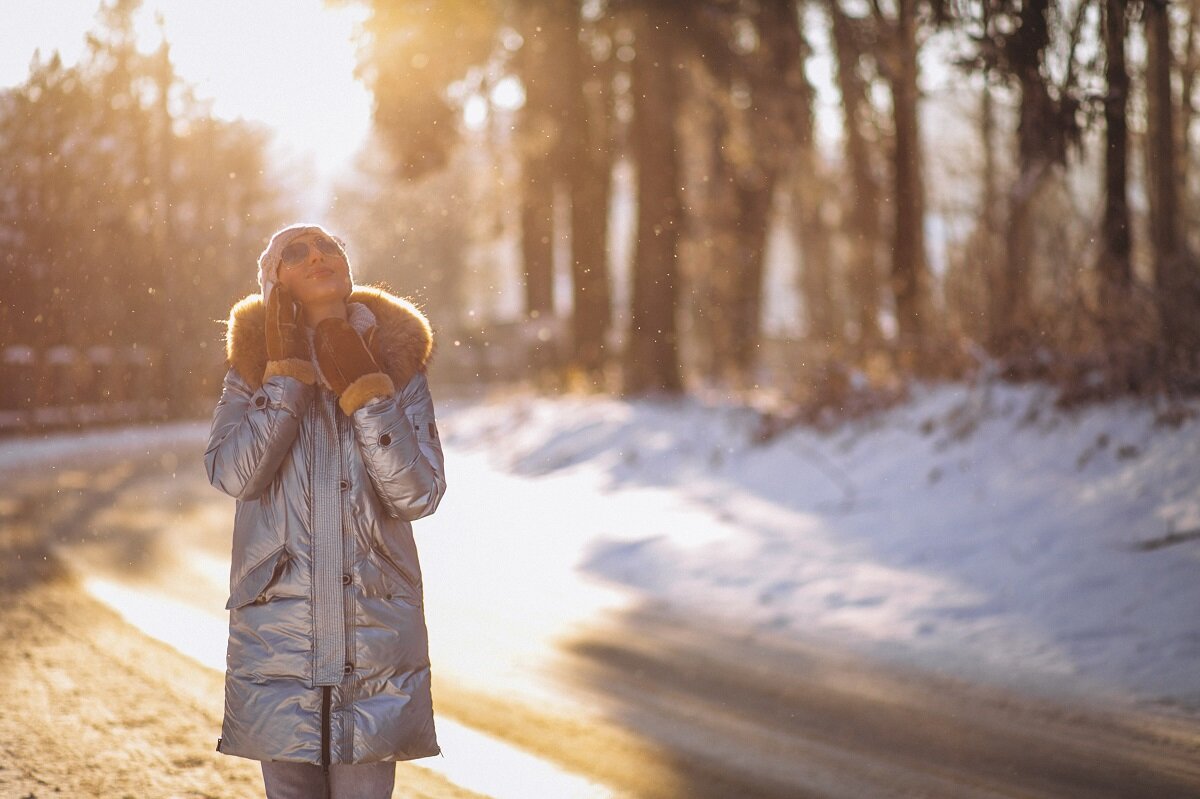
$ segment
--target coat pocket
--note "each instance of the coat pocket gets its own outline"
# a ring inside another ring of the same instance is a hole
[[[412,422],[419,441],[427,444],[440,443],[435,418],[432,414],[417,414],[412,417]]]
[[[422,593],[419,581],[412,575],[410,571],[402,566],[377,543],[372,543],[371,550],[377,561],[382,565],[384,574],[389,574],[392,580],[398,582],[399,589],[396,593],[411,603],[417,605],[421,604]]]
[[[237,609],[255,602],[266,602],[270,597],[270,589],[280,578],[290,558],[290,554],[282,544],[248,571],[232,592],[226,605],[227,610]]]

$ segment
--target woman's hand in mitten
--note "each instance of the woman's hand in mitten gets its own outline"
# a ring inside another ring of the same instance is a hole
[[[265,324],[265,335],[268,360],[264,374],[264,380],[274,375],[285,375],[294,377],[306,383],[315,383],[315,372],[312,366],[307,337],[300,322],[300,308],[284,285],[276,285],[270,293],[266,303]]]
[[[333,390],[339,395],[339,405],[345,415],[351,415],[373,398],[392,396],[396,391],[390,376],[383,372],[367,345],[353,327],[345,319],[329,318],[320,322],[315,329],[314,338],[317,361],[323,374]]]

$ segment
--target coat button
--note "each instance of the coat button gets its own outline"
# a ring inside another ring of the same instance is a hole
[[[354,664],[350,663],[346,663],[344,666],[343,673],[345,675],[350,675],[354,670]]]
[[[392,441],[391,435],[385,433],[380,437],[379,441],[380,445],[386,447],[390,445]]]
[[[342,575],[342,585],[346,586],[350,585],[352,581],[351,575],[347,573]]]
[[[340,489],[344,491],[349,488],[349,483],[345,480],[341,480],[339,483]]]
[[[267,598],[265,593],[260,593],[256,598],[256,603],[264,603]]]
[[[256,407],[261,408],[266,407],[267,399],[264,395],[260,395],[255,398],[255,403]]]

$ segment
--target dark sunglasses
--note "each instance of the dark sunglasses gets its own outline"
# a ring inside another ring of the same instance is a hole
[[[287,267],[295,266],[301,263],[309,256],[309,243],[304,241],[296,241],[283,248],[280,255],[282,264]],[[341,247],[331,239],[324,237],[317,237],[311,242],[322,254],[342,256],[343,252]]]

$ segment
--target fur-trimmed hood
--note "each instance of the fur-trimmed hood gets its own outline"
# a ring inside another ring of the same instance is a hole
[[[377,321],[376,342],[383,360],[380,365],[391,378],[397,389],[403,388],[416,373],[427,369],[434,353],[434,341],[431,326],[424,314],[409,300],[398,297],[379,287],[356,285],[348,301],[362,303],[373,313]],[[267,361],[265,337],[265,305],[261,294],[255,293],[244,298],[234,305],[230,313],[225,338],[228,365],[236,368],[240,376],[256,390],[260,386]]]

